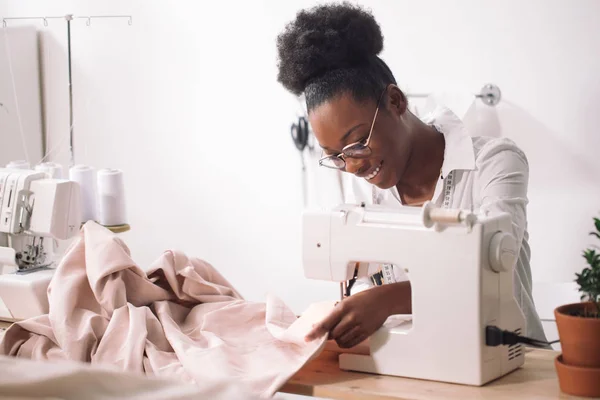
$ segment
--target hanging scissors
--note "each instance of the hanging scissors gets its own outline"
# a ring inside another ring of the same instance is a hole
[[[308,122],[305,117],[301,116],[298,120],[297,124],[292,124],[290,129],[292,138],[295,145],[297,149],[301,152],[307,147],[309,139],[309,127]]]
[[[302,167],[302,176],[303,198],[304,206],[308,205],[307,204],[307,186],[306,167],[304,157],[304,149],[308,146],[309,149],[312,149],[312,144],[309,144],[309,125],[307,120],[304,116],[300,116],[297,123],[292,124],[290,130],[291,136],[293,140],[295,146],[299,151],[301,157]]]

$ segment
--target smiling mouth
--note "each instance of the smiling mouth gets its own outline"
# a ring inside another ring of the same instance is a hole
[[[377,176],[381,169],[383,164],[383,160],[376,168],[375,170],[368,175],[364,177],[365,179],[369,181],[373,179]]]

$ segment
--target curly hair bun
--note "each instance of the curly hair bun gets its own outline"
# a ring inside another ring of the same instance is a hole
[[[295,20],[288,24],[285,29],[277,38],[278,62],[278,81],[288,90],[297,95],[301,94],[309,81],[332,70],[351,68],[367,63],[370,59],[379,54],[383,48],[383,36],[380,28],[372,14],[358,6],[346,3],[315,6],[316,7],[298,12]]]

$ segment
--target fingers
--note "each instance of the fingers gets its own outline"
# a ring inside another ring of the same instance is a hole
[[[330,332],[330,339],[336,340],[354,328],[357,324],[356,318],[353,313],[348,313],[343,316],[340,321]]]
[[[342,311],[342,307],[338,305],[339,306],[334,307],[331,313],[324,319],[320,322],[315,325],[312,329],[305,337],[305,341],[310,341],[314,340],[331,331],[341,320],[343,315]]]
[[[338,337],[334,338],[339,347],[343,348],[347,348],[352,347],[351,344],[359,338],[362,337],[363,333],[359,325],[355,325]]]
[[[368,335],[367,335],[363,332],[349,339],[348,340],[348,341],[343,343],[344,347],[340,346],[340,347],[345,348],[351,348],[356,346],[361,343],[368,338]]]

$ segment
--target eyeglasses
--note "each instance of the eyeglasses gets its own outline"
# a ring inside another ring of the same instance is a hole
[[[373,153],[369,145],[373,133],[373,129],[378,113],[381,100],[384,94],[387,90],[387,85],[386,87],[378,99],[377,106],[370,130],[369,134],[366,140],[349,144],[342,149],[340,154],[323,157],[319,160],[319,165],[325,167],[335,169],[344,169],[346,165],[345,158],[366,159]]]

